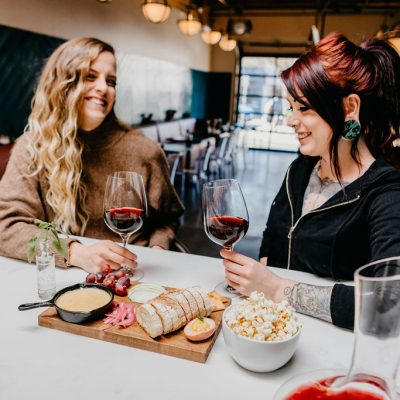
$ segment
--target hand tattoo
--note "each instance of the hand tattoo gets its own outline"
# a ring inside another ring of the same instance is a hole
[[[289,286],[284,289],[284,293],[289,303],[297,312],[312,316],[329,322],[332,322],[330,310],[330,301],[333,287],[329,286],[318,286],[302,283],[297,283],[292,286]]]

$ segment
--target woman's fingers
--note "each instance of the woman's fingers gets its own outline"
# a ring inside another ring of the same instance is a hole
[[[247,274],[247,269],[245,265],[240,265],[234,262],[224,259],[223,262],[224,265],[226,270],[234,274],[241,276],[246,276]]]
[[[137,262],[128,258],[122,256],[110,250],[107,255],[107,263],[111,262],[119,265],[119,267],[122,265],[126,266],[134,270],[137,266]]]
[[[236,285],[240,285],[240,286],[244,283],[244,279],[240,276],[236,274],[232,273],[227,270],[226,271],[225,275],[227,280],[234,283]]]
[[[254,261],[252,258],[248,257],[236,252],[223,249],[220,252],[221,256],[225,259],[235,262],[237,264],[245,265],[246,264],[253,263]]]
[[[115,253],[125,258],[130,260],[135,261],[137,260],[137,256],[133,253],[127,249],[121,246],[114,242],[108,242],[107,240],[107,245],[110,250],[111,250]]]
[[[137,256],[129,250],[125,249],[116,243],[106,240],[107,241],[102,241],[93,246],[92,250],[95,252],[99,260],[100,267],[106,263],[110,265],[111,269],[116,270],[121,268],[121,264],[131,269],[135,269],[137,266]]]

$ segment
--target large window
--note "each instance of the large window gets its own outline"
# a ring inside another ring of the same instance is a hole
[[[287,95],[287,91],[280,77],[280,72],[291,66],[297,58],[290,57],[252,57],[246,56],[241,59],[241,66],[238,106],[238,124],[248,131],[246,135],[247,145],[250,147],[281,150],[297,151],[298,143],[296,139],[292,128],[287,126],[286,112],[288,108]]]

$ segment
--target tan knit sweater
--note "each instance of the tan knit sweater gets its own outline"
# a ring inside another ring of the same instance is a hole
[[[88,187],[87,208],[91,215],[83,236],[121,241],[118,235],[108,229],[103,220],[103,200],[107,176],[114,171],[127,170],[137,172],[143,176],[148,203],[149,215],[140,231],[132,236],[130,242],[138,245],[149,246],[157,245],[167,249],[175,234],[179,218],[184,209],[169,179],[168,165],[164,153],[158,145],[136,130],[125,130],[112,120],[91,133],[83,132],[78,135],[84,143],[84,178]],[[38,229],[33,225],[34,220],[53,221],[54,213],[45,200],[48,187],[44,174],[32,177],[27,176],[30,161],[26,146],[30,139],[30,133],[25,133],[18,140],[14,147],[5,173],[0,182],[0,255],[26,260],[27,239]],[[65,260],[58,260],[58,266],[65,266]]]

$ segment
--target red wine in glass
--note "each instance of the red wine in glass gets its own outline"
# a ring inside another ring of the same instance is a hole
[[[332,378],[325,378],[314,383],[302,386],[297,389],[283,400],[308,400],[312,399],[327,400],[385,400],[385,398],[380,394],[363,390],[359,388],[350,387],[339,391],[332,390],[331,383]]]
[[[105,212],[104,218],[107,222],[108,227],[109,225],[114,230],[120,232],[128,233],[132,233],[138,231],[142,227],[143,223],[142,215],[144,210],[131,207],[121,207],[119,208],[112,208]]]
[[[203,187],[203,218],[205,231],[208,237],[214,242],[228,250],[233,250],[234,245],[243,238],[247,232],[249,224],[249,219],[246,204],[238,181],[233,179],[224,179],[208,182]],[[215,290],[219,293],[226,297],[239,297],[240,295],[237,291],[224,282],[216,286]]]
[[[123,242],[123,247],[125,248],[130,236],[139,230],[143,225],[143,221],[147,214],[147,201],[142,176],[134,172],[126,171],[118,171],[108,176],[104,198],[104,219],[107,226],[114,232],[119,234]],[[133,271],[122,265],[121,267],[125,269],[128,276],[134,280],[140,280],[143,276],[143,271],[137,268]]]
[[[237,242],[243,238],[246,233],[248,229],[248,222],[245,218],[230,216],[217,216],[208,218],[206,223],[208,226],[208,237],[212,236],[212,240],[216,243],[224,247],[229,249]]]

